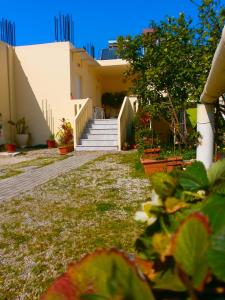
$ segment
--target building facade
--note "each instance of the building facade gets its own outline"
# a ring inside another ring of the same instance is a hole
[[[2,127],[0,137],[0,144],[12,142],[14,138],[14,129],[8,123],[9,119],[15,121],[23,117],[26,119],[31,137],[31,145],[44,144],[51,133],[56,133],[61,119],[66,118],[73,124],[75,116],[75,111],[74,111],[76,100],[86,98],[91,98],[93,103],[93,107],[101,107],[101,97],[106,92],[116,92],[127,91],[131,84],[124,77],[123,72],[127,69],[128,65],[125,61],[118,59],[96,60],[92,57],[82,48],[76,48],[69,42],[57,42],[53,43],[12,47],[5,43],[0,42],[0,63],[1,67],[0,78],[0,110]]]

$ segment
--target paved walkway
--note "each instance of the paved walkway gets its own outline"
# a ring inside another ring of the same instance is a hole
[[[30,191],[37,186],[57,177],[61,174],[77,168],[90,161],[102,155],[102,153],[93,153],[87,154],[77,156],[75,155],[64,160],[58,161],[50,165],[40,168],[34,170],[30,170],[22,174],[8,178],[0,180],[0,201],[3,201],[9,199],[18,195],[22,192]]]

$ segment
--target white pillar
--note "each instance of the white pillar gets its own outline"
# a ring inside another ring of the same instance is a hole
[[[215,106],[211,104],[198,104],[197,109],[197,130],[200,134],[201,135],[199,144],[197,147],[197,160],[202,161],[206,168],[207,169],[209,168],[213,161],[214,147],[214,112]]]

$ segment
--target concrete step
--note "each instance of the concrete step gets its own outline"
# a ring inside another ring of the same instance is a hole
[[[84,133],[85,134],[90,134],[105,135],[112,134],[114,135],[118,133],[118,130],[116,129],[97,129],[87,128]]]
[[[112,141],[114,140],[93,140],[85,139],[81,139],[80,144],[80,145],[85,146],[107,146],[105,147],[112,146],[116,146],[118,145],[118,141],[116,140]]]
[[[92,124],[88,124],[87,128],[96,129],[116,129],[118,128],[117,124],[96,124],[90,123]]]
[[[118,135],[116,134],[84,134],[82,137],[82,139],[95,140],[101,140],[114,141],[118,139]]]
[[[118,119],[93,119],[88,123],[99,124],[117,124]]]
[[[78,146],[74,149],[77,151],[118,151],[118,147],[116,146],[88,146],[76,145]]]

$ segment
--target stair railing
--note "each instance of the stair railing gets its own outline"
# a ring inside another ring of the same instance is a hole
[[[74,108],[75,110],[75,119],[74,142],[74,147],[76,147],[79,143],[80,139],[87,124],[92,118],[93,112],[93,106],[92,99],[90,98],[85,98],[87,99],[82,99],[76,100],[76,103]]]
[[[132,128],[132,124],[134,116],[137,111],[137,98],[133,96],[128,97],[126,96],[123,101],[118,118],[118,148],[119,152],[121,150],[124,143],[125,142],[129,142],[130,137]]]

